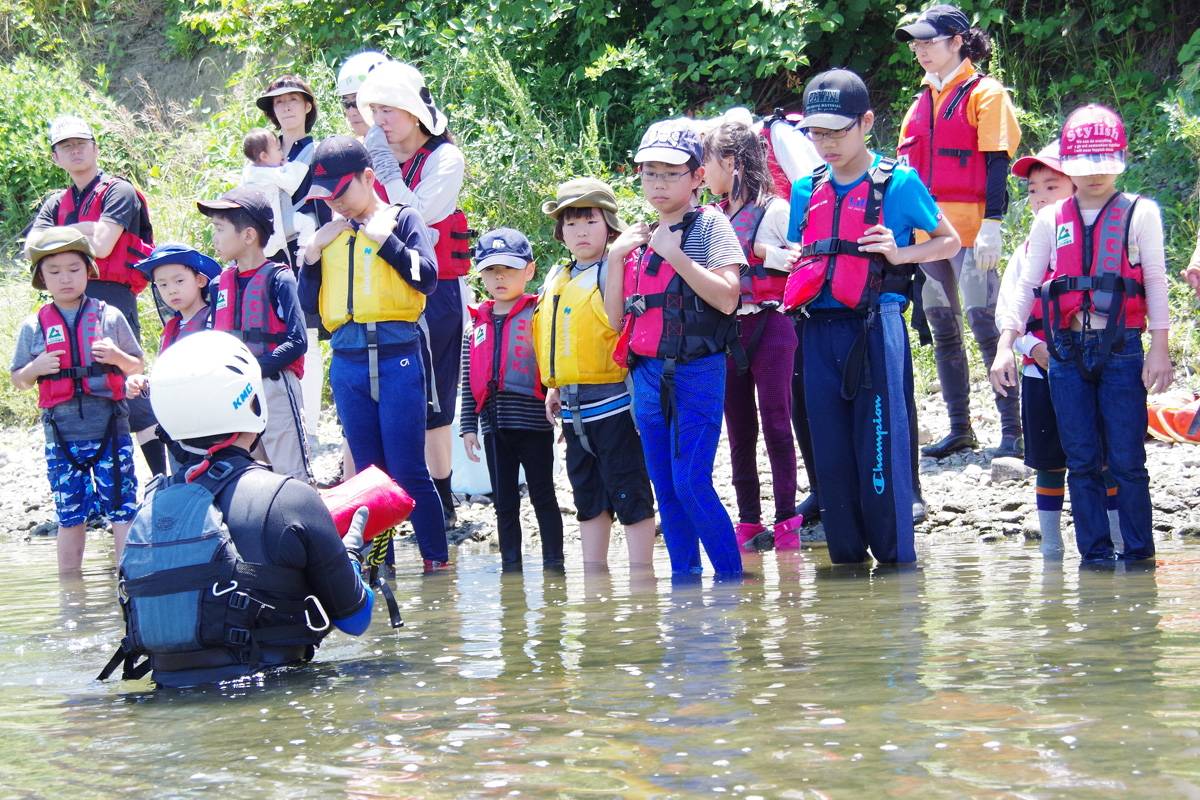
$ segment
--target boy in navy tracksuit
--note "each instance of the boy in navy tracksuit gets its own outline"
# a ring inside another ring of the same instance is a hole
[[[838,69],[817,75],[805,89],[805,117],[802,124],[826,165],[793,186],[788,239],[801,244],[801,255],[785,291],[784,307],[810,316],[802,342],[806,404],[810,417],[822,515],[826,527],[830,557],[834,563],[859,563],[870,553],[879,562],[902,563],[916,561],[912,515],[912,365],[902,312],[905,306],[915,263],[952,257],[959,249],[959,240],[914,171],[868,150],[865,139],[875,121],[864,82],[854,72]],[[914,228],[929,231],[930,240],[911,245]]]

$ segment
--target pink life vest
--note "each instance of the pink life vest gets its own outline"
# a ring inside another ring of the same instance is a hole
[[[438,269],[439,280],[456,278],[467,274],[471,268],[472,249],[468,243],[473,232],[469,230],[468,222],[464,212],[457,208],[448,217],[430,226],[440,234],[434,248]],[[421,181],[423,168],[429,155],[446,141],[442,136],[430,138],[408,161],[401,165],[404,183],[414,192]]]
[[[41,307],[37,313],[47,352],[58,353],[60,368],[58,372],[38,377],[38,407],[50,408],[71,399],[81,392],[118,401],[124,399],[124,377],[118,367],[94,362],[92,356],[93,344],[104,337],[102,327],[106,306],[105,302],[85,297],[75,317],[73,330],[68,326],[63,315],[52,302]]]
[[[897,147],[898,156],[915,169],[935,200],[942,202],[984,202],[986,198],[986,158],[978,148],[978,129],[968,121],[967,114],[970,95],[985,77],[975,72],[960,84],[938,113],[934,112],[932,90],[928,86],[921,94],[905,129],[906,136]]]
[[[237,268],[233,267],[223,270],[219,278],[217,299],[214,310],[210,312],[214,317],[212,326],[215,330],[229,332],[243,341],[255,358],[260,358],[287,340],[287,325],[275,313],[270,296],[270,287],[276,271],[288,268],[280,263],[267,262],[253,274],[243,294],[239,296]],[[295,373],[299,379],[303,377],[304,356],[284,368]]]
[[[801,258],[788,278],[783,303],[784,310],[791,311],[804,308],[819,296],[824,286],[829,283],[833,299],[845,307],[864,314],[874,309],[881,294],[891,292],[908,295],[911,268],[892,265],[877,255],[860,252],[857,241],[871,227],[882,222],[883,201],[896,164],[892,159],[881,159],[862,179],[841,196],[835,191],[828,166],[822,166],[813,173],[813,188],[801,227]]]
[[[723,352],[738,339],[737,324],[734,315],[723,314],[703,300],[674,270],[668,262],[647,246],[630,252],[625,262],[625,284],[627,295],[624,306],[626,319],[622,336],[627,339],[629,352],[638,356],[671,360],[677,364],[685,364],[697,358]],[[682,222],[672,228],[682,230],[681,247],[704,210],[696,209],[685,216]]]
[[[492,313],[494,301],[488,300],[470,309],[473,322],[470,353],[469,384],[479,413],[493,392],[507,391],[541,399],[545,397],[536,357],[533,329],[533,320],[537,297],[531,294],[524,294],[504,318],[499,332],[501,340],[500,347],[496,347],[496,325]]]
[[[1042,304],[1036,301],[1031,308],[1026,324],[1025,332],[1032,334],[1037,338],[1044,342],[1046,338]],[[1036,360],[1027,355],[1022,355],[1022,365],[1027,366],[1032,364],[1036,365]],[[1053,276],[1053,272],[1048,268],[1042,281],[1048,280]],[[1024,246],[1028,247],[1027,241]]]
[[[753,245],[768,207],[752,204],[746,204],[729,220],[750,266],[740,279],[740,303],[778,303],[782,300],[788,275],[774,270],[769,271],[764,268],[764,260],[755,254]],[[723,214],[727,210],[728,200],[718,205]]]
[[[149,233],[149,218],[146,212],[147,205],[144,196],[134,187],[141,206],[138,213],[143,214],[142,229],[152,238],[143,240],[124,229],[109,255],[95,260],[101,280],[116,282],[128,286],[135,296],[144,290],[148,282],[145,275],[131,266],[135,263],[149,257],[153,249],[152,237]],[[69,187],[63,194],[60,200],[55,223],[60,226],[83,222],[94,222],[100,219],[103,208],[103,195],[121,178],[107,177],[99,182],[82,198],[80,209],[76,209],[73,190]]]
[[[1103,207],[1092,226],[1085,226],[1076,198],[1071,198],[1059,204],[1056,210],[1056,260],[1053,276],[1043,284],[1038,293],[1042,300],[1043,316],[1050,328],[1068,329],[1076,313],[1083,312],[1085,325],[1092,312],[1108,316],[1113,326],[1142,330],[1145,326],[1146,312],[1141,266],[1131,264],[1128,255],[1129,225],[1139,196],[1117,192]]]
[[[213,328],[213,316],[210,306],[206,305],[185,323],[181,323],[181,316],[177,315],[167,320],[164,326],[160,342],[160,353],[180,339],[192,334]]]

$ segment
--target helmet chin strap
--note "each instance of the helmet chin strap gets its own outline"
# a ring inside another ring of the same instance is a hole
[[[212,456],[218,451],[230,445],[241,435],[235,432],[231,434],[225,439],[215,444],[206,450],[202,450],[182,445],[186,449],[191,452],[198,454],[202,454],[206,457],[195,468],[189,471],[186,479],[189,483],[202,474],[210,466]]]

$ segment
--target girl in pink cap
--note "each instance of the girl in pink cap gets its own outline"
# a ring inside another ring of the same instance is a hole
[[[1127,143],[1123,123],[1115,112],[1097,104],[1075,110],[1064,126],[1060,142],[1060,166],[1076,187],[1075,195],[1042,210],[1033,223],[1013,302],[1005,307],[998,354],[991,369],[992,386],[1002,395],[1015,386],[1017,373],[1012,350],[1034,303],[1041,303],[1047,336],[1049,386],[1067,464],[1077,546],[1085,562],[1149,559],[1154,555],[1149,484],[1144,448],[1147,392],[1163,392],[1173,381],[1168,351],[1169,312],[1161,214],[1155,201],[1114,188],[1126,164]],[[1118,487],[1117,506],[1123,548],[1116,553],[1108,526],[1105,481],[1101,469],[1106,462]],[[1142,330],[1150,330],[1150,348],[1143,355]]]

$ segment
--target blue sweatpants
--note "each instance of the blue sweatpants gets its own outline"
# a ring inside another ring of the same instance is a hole
[[[411,353],[379,360],[379,402],[372,401],[367,363],[340,357],[335,349],[330,365],[330,383],[345,435],[358,470],[373,463],[395,480],[416,503],[410,517],[423,559],[447,562],[448,551],[441,503],[427,468],[425,458],[425,410],[424,369],[417,345],[414,341]]]
[[[843,378],[855,344],[864,331],[865,318],[852,312],[815,313],[806,326],[803,339],[805,393],[820,491],[819,499],[832,563],[860,563],[869,553],[880,563],[906,563],[916,561],[912,515],[912,475],[909,400],[913,395],[913,374],[908,339],[899,303],[884,303],[865,336],[865,361],[851,398],[843,397]]]
[[[738,574],[743,570],[732,523],[713,486],[712,476],[721,430],[726,370],[724,354],[714,354],[675,367],[677,415],[671,427],[666,424],[661,405],[661,382],[664,360],[640,357],[632,370],[634,382],[633,409],[641,435],[648,473],[654,486],[664,538],[674,573],[701,573],[700,547],[702,543],[717,574]]]

